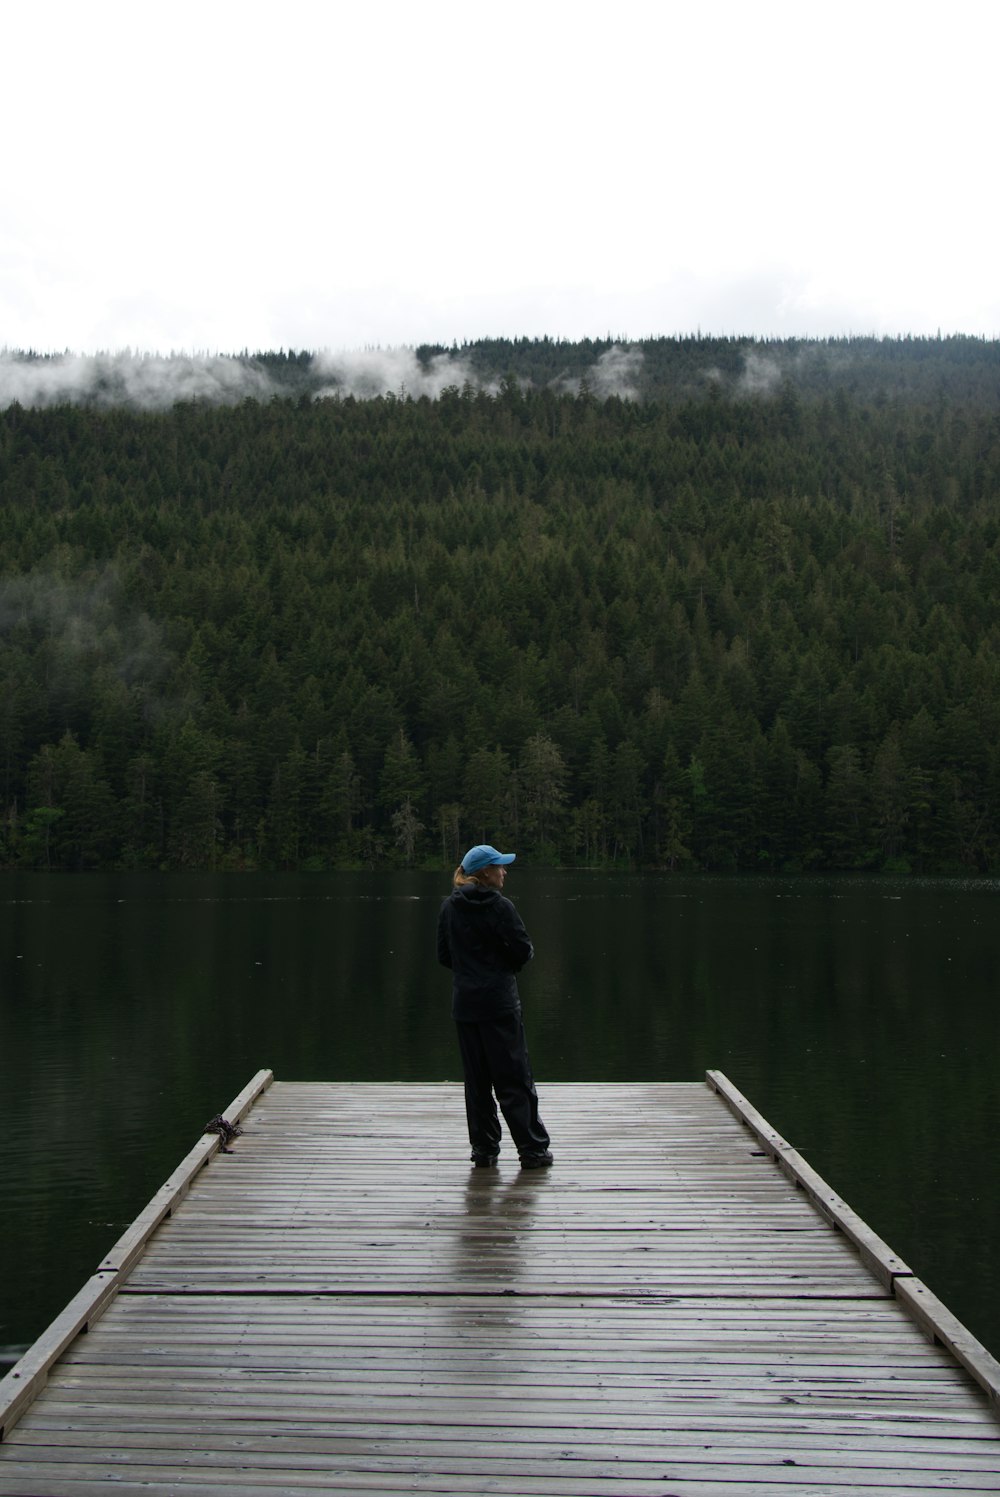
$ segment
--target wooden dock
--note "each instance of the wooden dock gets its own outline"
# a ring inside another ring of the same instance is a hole
[[[540,1091],[557,1161],[552,1171],[520,1172],[509,1148],[496,1171],[468,1167],[460,1086],[271,1083],[263,1071],[226,1112],[245,1127],[229,1154],[206,1134],[60,1318],[0,1384],[0,1493],[29,1497],[176,1493],[186,1497],[431,1493],[655,1497],[913,1497],[935,1491],[1000,1493],[1000,1366],[718,1072],[706,1084],[545,1084]]]

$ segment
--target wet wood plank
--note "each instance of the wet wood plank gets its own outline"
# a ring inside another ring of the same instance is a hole
[[[106,1261],[120,1277],[101,1320],[63,1346],[43,1388],[0,1443],[0,1493],[83,1497],[101,1491],[202,1494],[428,1492],[704,1497],[787,1497],[795,1492],[850,1497],[1000,1489],[1000,1425],[961,1361],[988,1356],[936,1301],[927,1303],[910,1271],[811,1171],[791,1182],[800,1161],[776,1134],[741,1117],[735,1088],[722,1100],[703,1084],[544,1086],[543,1113],[554,1137],[555,1169],[521,1173],[512,1154],[489,1172],[469,1168],[460,1087],[445,1085],[274,1084],[255,1100],[233,1152],[202,1161],[165,1213],[158,1200]],[[903,1313],[899,1285],[915,1303],[914,1319]]]

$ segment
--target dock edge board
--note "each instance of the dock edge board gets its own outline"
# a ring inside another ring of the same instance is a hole
[[[222,1140],[218,1134],[204,1134],[107,1255],[96,1272],[0,1382],[0,1442],[45,1385],[49,1371],[73,1340],[99,1319],[142,1254],[151,1235],[187,1193],[195,1176],[220,1148]],[[247,1084],[223,1114],[233,1124],[243,1118],[274,1078],[272,1070],[262,1069]]]
[[[763,1149],[798,1187],[802,1188],[822,1216],[854,1245],[865,1265],[896,1298],[927,1339],[944,1346],[989,1396],[994,1413],[1000,1418],[1000,1363],[965,1327],[942,1302],[774,1128],[720,1070],[706,1071],[706,1083],[725,1103],[733,1114],[750,1130]]]

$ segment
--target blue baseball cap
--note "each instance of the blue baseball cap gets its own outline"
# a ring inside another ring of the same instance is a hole
[[[517,855],[513,853],[501,853],[491,845],[481,844],[473,847],[464,856],[461,866],[466,873],[472,873],[487,866],[496,865],[506,865],[512,863]]]

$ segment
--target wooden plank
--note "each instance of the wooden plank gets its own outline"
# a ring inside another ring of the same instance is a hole
[[[720,1497],[720,1492],[738,1492],[741,1497],[791,1497],[791,1493],[842,1497],[846,1490],[858,1497],[925,1497],[930,1491],[955,1490],[955,1475],[945,1472],[900,1473],[888,1470],[868,1473],[832,1468],[818,1472],[802,1469],[791,1459],[752,1465],[686,1465],[663,1459],[649,1467],[647,1476],[622,1477],[611,1460],[599,1474],[575,1471],[577,1463],[565,1457],[558,1476],[550,1463],[547,1473],[486,1471],[476,1468],[439,1471],[386,1462],[373,1463],[373,1469],[352,1469],[342,1465],[299,1470],[267,1469],[246,1461],[227,1468],[192,1464],[181,1451],[175,1466],[122,1464],[113,1452],[101,1462],[67,1464],[39,1475],[38,1463],[13,1461],[0,1472],[0,1491],[24,1497],[86,1497],[90,1492],[106,1497],[108,1490],[147,1495],[152,1491],[182,1491],[185,1497],[216,1497],[219,1493],[272,1494],[375,1492],[503,1493],[513,1497],[579,1497],[582,1490],[592,1497]],[[987,1473],[962,1473],[962,1490],[996,1493],[995,1478]]]
[[[260,1445],[271,1451],[322,1449],[328,1451],[394,1450],[398,1453],[435,1451],[452,1455],[467,1453],[471,1444],[495,1447],[506,1458],[552,1456],[559,1459],[568,1442],[582,1451],[607,1450],[606,1428],[590,1424],[527,1423],[513,1428],[496,1422],[462,1426],[432,1425],[416,1419],[387,1422],[351,1420],[334,1415],[328,1422],[287,1422],[279,1435],[260,1421],[211,1418],[204,1411],[168,1418],[121,1417],[113,1423],[80,1422],[73,1425],[38,1422],[11,1432],[10,1446],[103,1449],[112,1433],[115,1445],[133,1449],[170,1448],[175,1436],[185,1436],[200,1447],[250,1453]],[[935,1435],[897,1429],[875,1434],[844,1419],[829,1422],[823,1431],[781,1425],[782,1445],[789,1451],[818,1452],[827,1460],[835,1454],[868,1453],[874,1465],[891,1457],[893,1464],[919,1468],[925,1457],[942,1468],[992,1469],[992,1458],[983,1441],[953,1433]],[[671,1450],[727,1449],[745,1453],[772,1449],[777,1425],[743,1419],[743,1427],[715,1428],[703,1421],[692,1425],[684,1414],[671,1416],[662,1425],[649,1422],[645,1428],[615,1429],[615,1448],[637,1459],[662,1459],[663,1437],[668,1435]]]
[[[148,1475],[111,1470],[93,1476],[93,1467],[32,1482],[30,1466],[8,1484],[0,1472],[0,1492],[20,1497],[107,1497],[109,1486],[125,1497],[148,1497],[151,1490],[183,1492],[184,1497],[216,1497],[237,1492],[243,1497],[273,1497],[277,1491],[285,1497],[309,1497],[318,1490],[339,1497],[358,1492],[389,1494],[415,1492],[485,1494],[498,1493],[516,1497],[580,1497],[580,1481],[572,1476],[537,1479],[521,1476],[486,1479],[479,1477],[375,1473],[300,1473],[292,1483],[287,1476],[271,1479],[248,1471],[225,1483],[216,1472],[206,1479],[186,1475],[182,1486],[154,1487]],[[587,1487],[589,1497],[721,1497],[725,1491],[716,1475],[707,1480],[668,1478],[661,1476],[642,1482],[607,1481]],[[810,1497],[844,1497],[846,1489],[842,1482],[826,1481],[804,1485],[799,1474],[790,1469],[776,1476],[772,1468],[768,1481],[756,1481],[736,1472],[729,1482],[728,1492],[738,1491],[741,1497],[785,1497],[808,1493]],[[926,1497],[928,1486],[855,1482],[849,1488],[852,1497]]]
[[[286,1477],[278,1483],[259,1481],[245,1473],[235,1485],[184,1479],[183,1497],[218,1497],[238,1491],[241,1497],[273,1497],[277,1490],[285,1497],[309,1497],[318,1490],[332,1497],[347,1497],[361,1491],[389,1497],[396,1493],[470,1493],[477,1497],[487,1492],[517,1497],[580,1497],[580,1485],[571,1477],[560,1483],[554,1479],[540,1483],[520,1476],[509,1481],[497,1478],[485,1483],[481,1478],[403,1477],[345,1475],[343,1479],[331,1474],[303,1475],[291,1484]],[[7,1483],[0,1472],[0,1492],[17,1497],[107,1497],[110,1482],[120,1497],[149,1497],[152,1485],[146,1480],[127,1480],[120,1471],[94,1480],[81,1476],[56,1480],[47,1474],[38,1485],[30,1480],[30,1472]],[[645,1483],[604,1483],[589,1490],[598,1497],[724,1497],[717,1477],[706,1480],[671,1479],[667,1488],[662,1477]],[[806,1494],[810,1497],[846,1497],[844,1484],[827,1482],[802,1485],[795,1472],[788,1471],[784,1477],[764,1482],[741,1480],[737,1489],[741,1497],[789,1497],[793,1494]],[[850,1485],[850,1497],[926,1497],[927,1486],[886,1486],[864,1482]],[[177,1486],[160,1490],[178,1491]]]
[[[400,1452],[365,1448],[353,1451],[316,1445],[308,1451],[257,1449],[200,1450],[188,1448],[161,1450],[153,1446],[135,1450],[121,1444],[100,1454],[52,1447],[30,1453],[37,1466],[56,1475],[61,1471],[97,1475],[103,1471],[116,1487],[121,1477],[155,1482],[187,1483],[190,1478],[239,1484],[250,1471],[256,1481],[268,1480],[283,1488],[289,1482],[326,1477],[368,1483],[375,1478],[480,1481],[491,1491],[496,1481],[559,1482],[555,1490],[568,1491],[568,1480],[576,1484],[575,1492],[612,1489],[621,1492],[658,1482],[661,1497],[666,1481],[708,1479],[733,1485],[775,1478],[775,1462],[759,1451],[714,1447],[708,1442],[697,1453],[677,1447],[665,1454],[662,1446],[649,1458],[611,1455],[589,1457],[564,1449],[556,1455],[475,1454],[467,1443],[461,1455],[416,1448]],[[920,1483],[924,1491],[953,1490],[960,1479],[963,1491],[996,1492],[996,1473],[983,1467],[925,1464],[903,1469],[888,1455],[882,1463],[870,1457],[845,1458],[841,1452],[799,1452],[796,1457],[784,1456],[780,1464],[794,1473],[795,1491],[817,1480],[844,1487],[858,1480],[878,1483],[887,1491]],[[13,1457],[9,1465],[16,1470],[19,1461]]]

